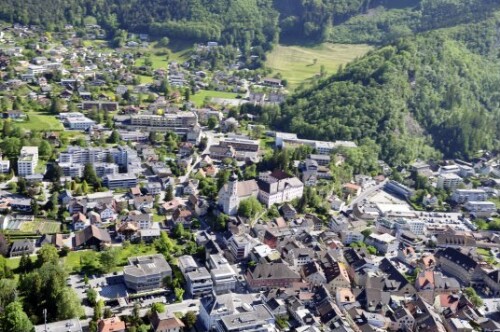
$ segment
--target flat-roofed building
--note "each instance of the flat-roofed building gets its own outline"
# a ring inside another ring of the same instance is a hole
[[[105,186],[111,190],[121,188],[132,188],[137,186],[138,182],[137,177],[133,174],[125,173],[121,173],[123,174],[106,175],[104,178],[104,186]]]
[[[18,176],[25,176],[34,174],[38,161],[38,147],[34,146],[24,146],[21,150],[20,155],[18,159]]]
[[[124,277],[125,283],[128,288],[138,292],[143,291],[157,289],[162,287],[162,284],[165,277],[172,277],[172,269],[161,254],[157,254],[155,255],[142,256],[129,258],[129,265],[124,267]]]

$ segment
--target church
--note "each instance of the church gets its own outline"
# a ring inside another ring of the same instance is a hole
[[[228,182],[220,190],[218,194],[218,203],[222,208],[224,213],[228,215],[232,216],[236,215],[240,202],[251,197],[257,198],[259,193],[259,188],[257,183],[255,180],[239,181],[237,175],[233,173]]]

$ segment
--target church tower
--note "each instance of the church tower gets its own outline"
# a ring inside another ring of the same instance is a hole
[[[237,174],[233,173],[228,182],[227,190],[225,194],[223,205],[223,209],[226,214],[233,216],[237,214],[238,207],[240,202],[237,190],[238,184],[238,179]]]

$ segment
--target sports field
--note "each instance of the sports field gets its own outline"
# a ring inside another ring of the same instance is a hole
[[[283,79],[288,79],[289,89],[293,89],[302,83],[307,83],[310,79],[319,74],[323,65],[327,75],[335,74],[340,64],[344,65],[361,56],[367,53],[372,47],[364,44],[356,45],[340,44],[325,43],[311,47],[277,45],[267,57],[266,66],[273,69],[273,74],[281,72]]]

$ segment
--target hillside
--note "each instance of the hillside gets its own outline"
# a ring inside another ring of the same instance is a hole
[[[347,66],[337,74],[311,88],[296,93],[281,107],[281,115],[273,121],[276,128],[295,132],[305,137],[320,139],[339,139],[360,141],[364,138],[372,138],[381,146],[383,159],[395,164],[434,154],[431,147],[435,147],[448,157],[470,157],[479,149],[497,148],[500,131],[500,79],[497,74],[500,68],[498,64],[472,52],[463,44],[448,37],[452,33],[439,31],[405,39],[372,52]]]

